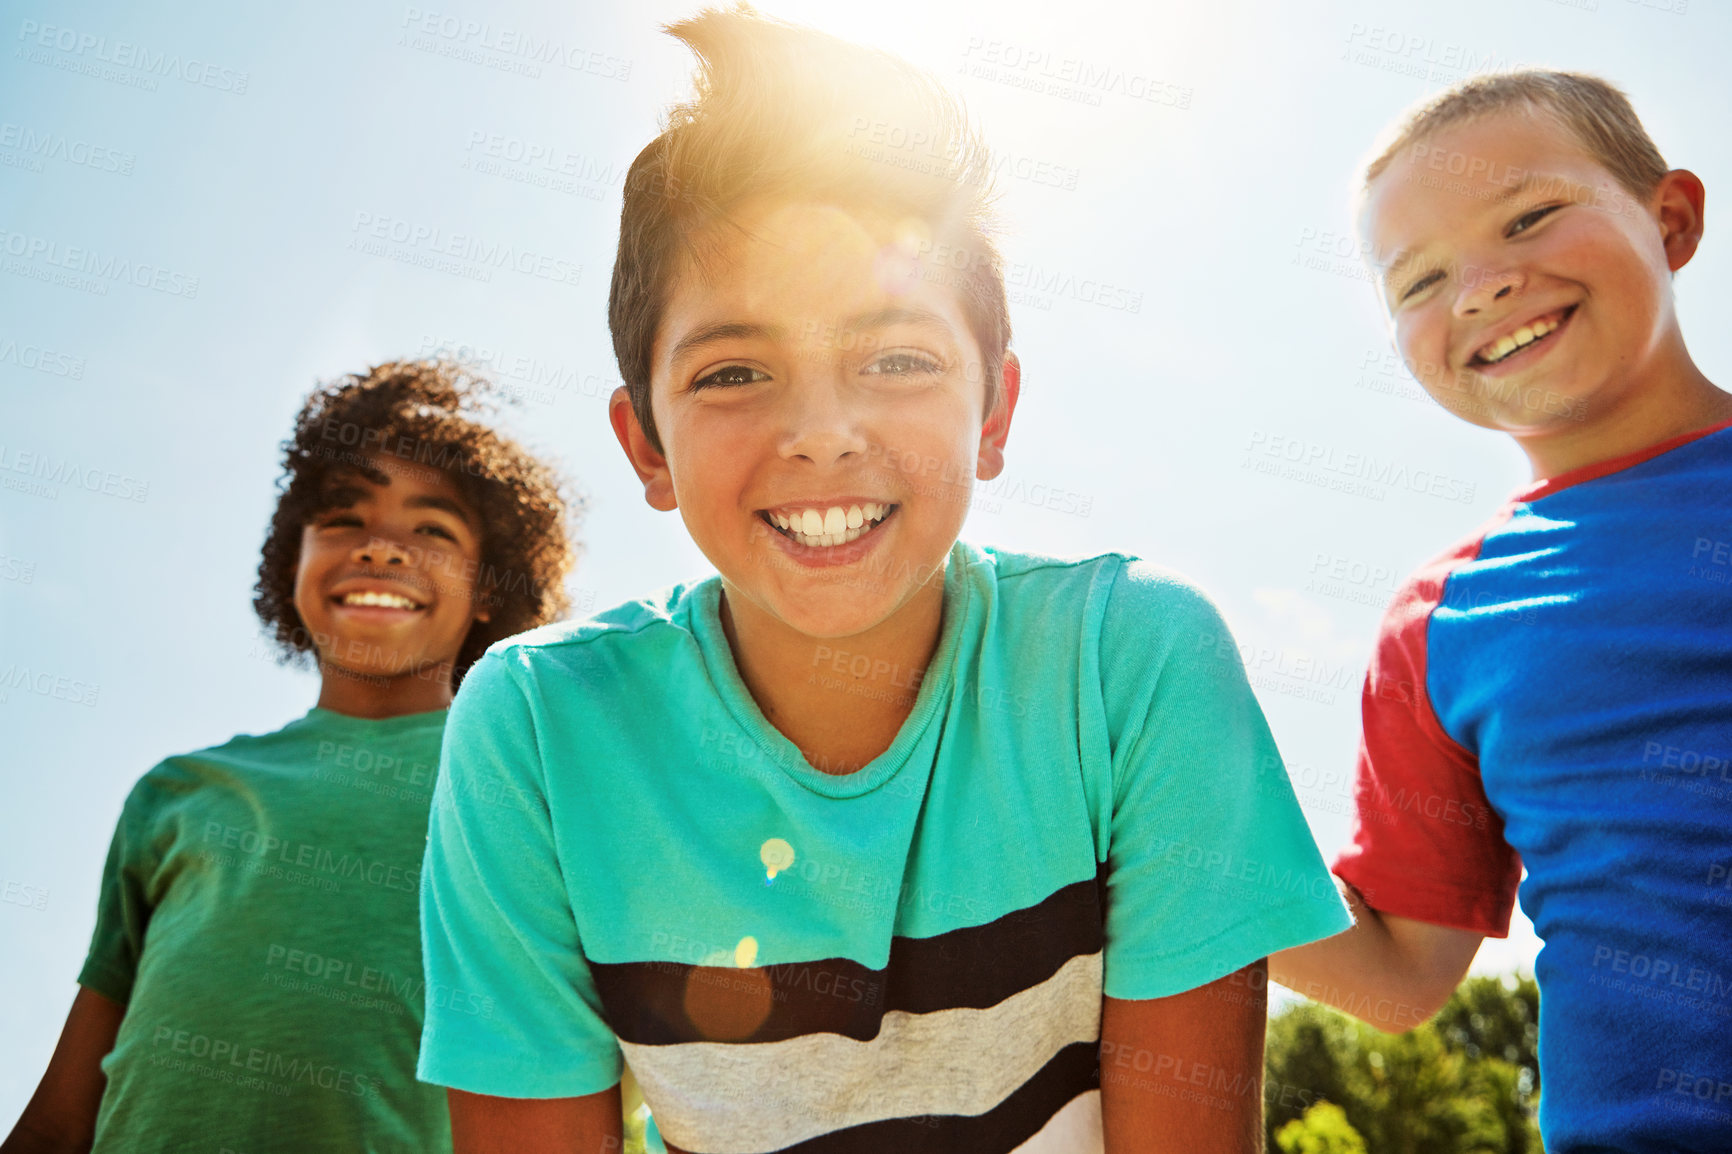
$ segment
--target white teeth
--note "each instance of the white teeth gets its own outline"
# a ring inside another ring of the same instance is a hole
[[[1558,322],[1541,321],[1519,328],[1513,333],[1481,349],[1477,355],[1484,363],[1494,363],[1506,357],[1512,352],[1558,329]]]
[[[788,513],[768,512],[772,524],[791,535],[798,543],[810,547],[830,547],[853,542],[875,527],[890,511],[891,506],[873,501],[847,506],[831,506],[824,509],[809,508]]]
[[[417,607],[414,601],[400,595],[382,592],[365,591],[346,594],[342,599],[344,605],[383,607],[403,609],[413,609]]]

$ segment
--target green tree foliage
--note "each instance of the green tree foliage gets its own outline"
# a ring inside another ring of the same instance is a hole
[[[1286,1122],[1275,1135],[1276,1145],[1282,1154],[1368,1154],[1364,1140],[1347,1121],[1344,1111],[1332,1102],[1320,1101],[1307,1109],[1301,1118]]]
[[[1368,1154],[1541,1154],[1534,1114],[1539,1089],[1537,1059],[1537,988],[1531,979],[1483,977],[1466,981],[1434,1020],[1404,1034],[1386,1034],[1335,1011],[1309,1002],[1292,1006],[1271,1020],[1267,1044],[1266,1119],[1268,1148],[1292,1154],[1363,1150]],[[1341,1118],[1318,1108],[1320,1103],[1338,1107]],[[1363,1146],[1341,1145],[1358,1139]]]

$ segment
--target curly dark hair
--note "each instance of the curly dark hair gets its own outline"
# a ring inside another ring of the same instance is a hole
[[[385,458],[437,469],[449,476],[478,516],[482,540],[475,594],[491,609],[489,620],[474,623],[453,666],[453,686],[492,642],[563,617],[570,607],[564,581],[573,563],[571,531],[584,506],[556,470],[483,421],[496,411],[499,388],[478,369],[453,359],[434,359],[387,362],[318,386],[306,400],[290,438],[283,442],[284,472],[278,483],[279,498],[262,550],[253,605],[262,623],[273,631],[284,661],[301,661],[314,652],[314,640],[293,603],[303,526],[325,508],[332,475],[342,471],[378,471],[370,462]]]

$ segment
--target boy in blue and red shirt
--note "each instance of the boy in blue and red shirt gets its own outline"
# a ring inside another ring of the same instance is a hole
[[[1511,434],[1531,460],[1535,479],[1475,533],[1420,569],[1393,599],[1365,682],[1356,835],[1335,866],[1359,918],[1353,931],[1272,958],[1276,978],[1388,1029],[1413,1026],[1436,1011],[1465,973],[1483,936],[1504,936],[1517,891],[1539,934],[1541,1125],[1548,1151],[1732,1150],[1732,914],[1714,886],[1732,855],[1732,793],[1703,775],[1732,763],[1732,603],[1712,553],[1732,525],[1732,397],[1706,379],[1687,353],[1674,306],[1671,277],[1691,259],[1703,234],[1703,183],[1689,171],[1669,170],[1623,96],[1598,78],[1527,71],[1467,82],[1414,115],[1368,172],[1362,223],[1403,360],[1435,399],[1470,422]]]

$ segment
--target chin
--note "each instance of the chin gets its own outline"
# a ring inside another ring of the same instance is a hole
[[[789,627],[807,636],[826,639],[854,636],[880,625],[893,614],[899,602],[881,592],[852,586],[844,579],[830,589],[771,598],[769,608]],[[873,580],[862,575],[861,581]]]

